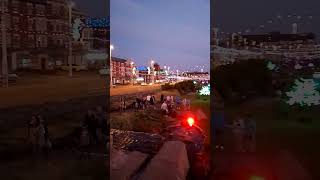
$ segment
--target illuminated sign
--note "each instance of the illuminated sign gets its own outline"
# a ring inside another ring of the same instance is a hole
[[[85,21],[86,27],[93,28],[106,28],[110,26],[110,21],[109,17],[104,17],[106,18],[87,18]]]

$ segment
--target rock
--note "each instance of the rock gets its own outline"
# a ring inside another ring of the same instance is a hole
[[[128,153],[122,152],[124,151],[120,151],[114,150],[112,147],[111,151],[110,162],[110,179],[124,180],[128,180],[137,172],[140,167],[145,161],[146,160],[148,155],[136,151]]]
[[[185,180],[189,170],[189,163],[186,149],[185,144],[179,141],[167,141],[160,150],[151,161],[139,179],[142,180],[178,180]]]

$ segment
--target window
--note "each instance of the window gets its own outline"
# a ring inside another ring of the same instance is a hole
[[[33,4],[31,3],[27,3],[27,13],[28,15],[32,15],[33,13]]]
[[[65,14],[65,10],[64,6],[60,6],[60,10],[59,14],[60,16],[64,16]]]
[[[13,17],[13,28],[14,30],[18,30],[19,28],[20,18],[18,17]]]
[[[43,16],[45,13],[45,6],[43,5],[36,5],[36,14]]]
[[[29,31],[33,31],[33,26],[34,20],[30,18],[28,20],[28,29]]]
[[[15,48],[19,48],[20,46],[20,35],[18,34],[14,34],[13,37],[13,47]]]
[[[14,11],[18,11],[19,7],[20,4],[18,0],[13,0],[12,3],[12,8]]]
[[[28,47],[30,48],[34,48],[34,35],[28,35]]]

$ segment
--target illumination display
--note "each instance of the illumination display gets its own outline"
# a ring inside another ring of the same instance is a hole
[[[291,91],[287,92],[286,93],[286,94],[289,99],[287,102],[290,106],[291,105],[297,104],[301,106],[306,106],[319,105],[320,103],[320,95],[318,89],[319,84],[312,79],[304,79],[303,78],[295,80],[294,86],[292,87]]]
[[[77,41],[81,38],[81,32],[83,28],[83,21],[82,23],[81,19],[78,18],[74,20],[73,27],[73,33],[72,35],[74,40]]]
[[[208,95],[206,96],[210,95],[210,85],[206,86],[204,86],[200,89],[199,94],[200,95]]]
[[[92,28],[106,28],[110,26],[110,22],[109,17],[104,17],[106,18],[87,18],[86,21],[86,26]]]
[[[270,70],[274,70],[276,66],[277,65],[273,64],[270,60],[267,65],[267,68]]]

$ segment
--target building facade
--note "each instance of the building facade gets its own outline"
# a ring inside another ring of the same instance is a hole
[[[133,83],[134,78],[134,74],[133,71],[134,65],[132,61],[115,57],[112,57],[112,62],[111,66],[112,78],[113,84],[128,84]]]
[[[69,8],[66,0],[6,0],[6,27],[8,66],[9,72],[27,68],[30,69],[47,70],[54,69],[57,62],[64,64],[68,64],[68,52],[70,32],[69,25]],[[82,64],[83,51],[88,48],[86,44],[77,42],[73,42],[72,46],[74,56],[72,60],[72,64]],[[75,18],[84,16],[79,10],[73,9],[72,17],[73,21]]]

